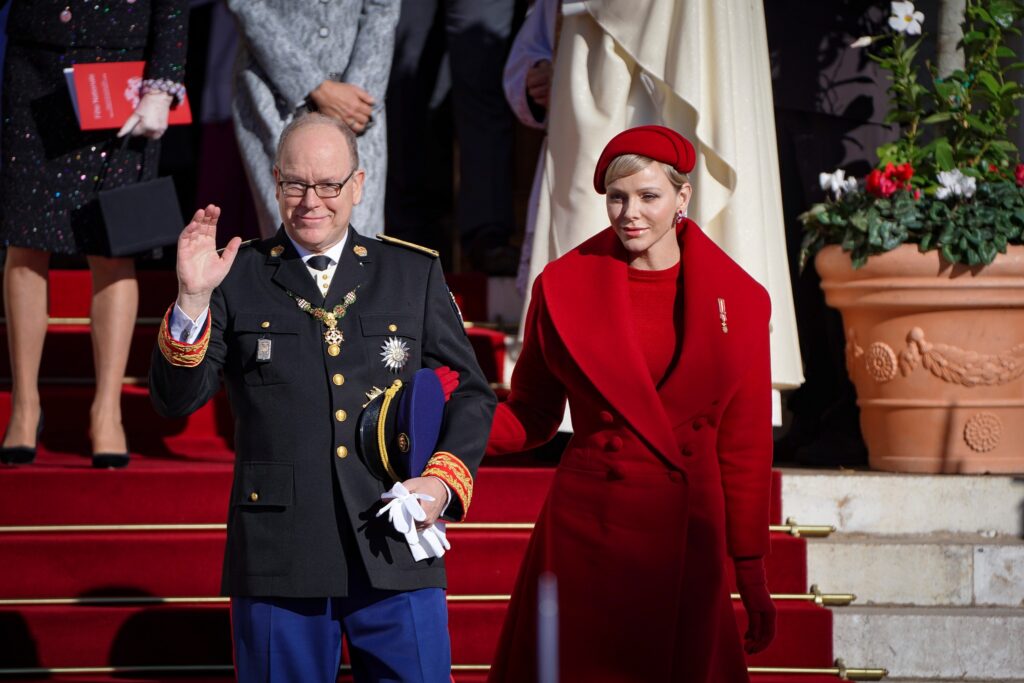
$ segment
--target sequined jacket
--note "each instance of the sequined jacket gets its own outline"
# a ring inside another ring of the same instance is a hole
[[[78,48],[100,48],[142,51],[146,63],[145,78],[162,79],[183,83],[188,29],[189,0],[107,0],[85,2],[81,0],[13,0],[7,24],[8,39],[14,42],[68,50]]]

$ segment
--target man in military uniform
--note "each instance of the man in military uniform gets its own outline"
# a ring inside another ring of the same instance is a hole
[[[445,407],[445,418],[434,454],[422,475],[403,482],[407,490],[432,497],[422,502],[427,527],[440,516],[460,520],[470,506],[474,472],[483,455],[495,402],[478,366],[435,255],[420,248],[364,238],[348,225],[352,207],[359,201],[364,178],[351,131],[333,119],[315,113],[294,121],[281,135],[274,172],[283,226],[273,238],[242,246],[236,236],[220,254],[214,247],[218,207],[198,210],[178,241],[179,296],[164,319],[151,371],[151,394],[157,410],[165,416],[187,416],[217,393],[222,374],[236,418],[236,461],[230,503],[222,591],[232,597],[232,623],[239,680],[335,681],[338,672],[342,632],[347,636],[356,680],[448,681],[450,660],[443,559],[413,560],[408,546],[383,517],[377,517],[381,495],[393,485],[373,477],[356,452],[356,422],[368,393],[410,378],[419,368],[448,366],[459,373],[459,384]]]

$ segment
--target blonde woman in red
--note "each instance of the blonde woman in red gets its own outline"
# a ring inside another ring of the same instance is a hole
[[[768,294],[684,215],[693,190],[686,175],[694,166],[694,147],[673,129],[644,125],[613,137],[599,159],[594,180],[596,191],[605,195],[610,227],[547,266],[534,284],[523,349],[513,374],[510,397],[498,407],[488,446],[488,454],[514,452],[537,446],[553,437],[569,401],[574,431],[533,535],[513,595],[490,680],[520,683],[536,679],[536,600],[538,575],[550,570],[558,581],[560,681],[684,681],[688,683],[748,683],[744,653],[763,650],[774,637],[775,612],[766,585],[763,557],[769,552],[769,497],[772,442]],[[731,559],[749,620],[742,639],[730,601],[726,564]]]

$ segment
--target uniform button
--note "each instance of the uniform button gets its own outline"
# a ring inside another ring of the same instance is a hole
[[[677,471],[669,471],[668,478],[673,482],[678,482],[682,480],[682,475]]]
[[[261,324],[261,328],[265,329],[270,327],[271,323],[268,321],[263,321]]]
[[[332,376],[332,381],[335,385],[340,386],[344,384],[345,379],[343,375],[339,373]]]
[[[60,13],[59,18],[62,23],[66,23],[70,22],[72,18],[72,12],[66,8]]]
[[[612,424],[614,421],[614,417],[609,411],[601,410],[598,415],[601,422],[605,424]]]
[[[329,34],[329,29],[326,27],[322,27],[319,29],[319,33],[320,37],[327,37]]]
[[[399,329],[397,325],[392,323],[393,324],[389,324],[388,329],[391,332],[395,332]]]
[[[708,425],[709,426],[713,428],[716,427],[716,419],[713,417],[708,417],[704,419]]]
[[[685,445],[681,450],[682,454],[687,457],[691,457],[693,454],[693,450],[691,446],[689,445]]]
[[[343,459],[347,457],[348,453],[347,447],[343,446],[337,446],[336,453],[338,457]]]
[[[335,414],[336,420],[340,422],[344,422],[347,418],[347,412],[344,410],[337,410]]]
[[[606,449],[613,452],[616,452],[621,450],[623,446],[623,442],[622,438],[617,436],[612,436],[608,441],[606,445]]]
[[[699,431],[703,425],[702,424],[699,418],[693,421],[692,426],[693,430],[695,431]]]
[[[254,502],[258,502],[259,496],[257,492],[253,491],[254,492],[251,492],[249,497],[250,501]]]

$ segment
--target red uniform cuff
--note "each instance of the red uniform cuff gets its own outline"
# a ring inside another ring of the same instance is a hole
[[[163,356],[170,364],[180,367],[194,367],[200,364],[204,358],[209,345],[211,328],[212,313],[208,315],[202,333],[196,341],[190,344],[178,341],[170,334],[169,325],[169,319],[173,308],[173,304],[168,309],[163,318],[158,336],[158,346]]]
[[[460,519],[464,517],[468,511],[472,499],[473,485],[473,477],[466,465],[458,458],[450,453],[441,451],[434,454],[427,463],[421,476],[434,476],[442,480],[449,488],[461,507]]]

